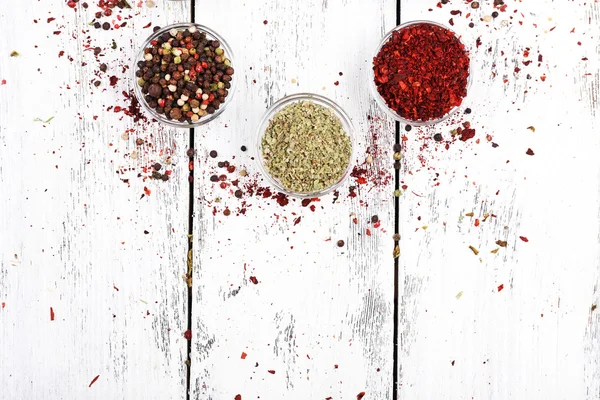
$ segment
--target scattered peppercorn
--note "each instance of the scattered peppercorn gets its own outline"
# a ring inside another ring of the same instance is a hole
[[[410,130],[411,132],[412,126],[408,124],[406,125],[405,126],[405,131],[409,132]]]
[[[500,14],[496,11],[495,11],[491,14],[493,18],[497,18],[499,15]]]
[[[374,78],[378,93],[388,106],[403,118],[412,121],[428,121],[440,119],[459,106],[466,95],[470,64],[469,54],[455,33],[446,28],[431,23],[421,22],[394,31],[373,60]]]
[[[399,152],[395,152],[393,156],[394,160],[398,161],[399,160],[402,158],[402,154]]]
[[[99,47],[95,47],[94,49],[94,53],[95,55],[99,55],[101,53],[102,49]]]
[[[213,150],[212,149],[209,154],[211,158],[216,158],[218,154],[217,151]]]
[[[475,1],[471,3],[471,8],[476,9],[478,9],[480,5],[479,2]]]
[[[394,144],[393,148],[394,152],[400,152],[402,148],[400,144],[399,143],[395,143],[397,144]]]
[[[377,223],[379,220],[379,219],[377,215],[373,215],[371,218],[371,222],[373,223]]]
[[[441,0],[441,4],[447,4],[449,1],[450,0]]]
[[[343,240],[338,240],[337,244],[339,248],[340,247],[343,247],[345,243],[344,242]]]
[[[94,84],[94,86],[99,87],[101,84],[101,82],[99,81],[95,81]]]
[[[103,62],[100,66],[100,71],[105,72],[107,71],[107,65],[104,63]]]
[[[110,23],[106,22],[105,21],[102,25],[102,29],[105,30],[109,30],[110,28]]]
[[[464,112],[465,114],[469,114],[473,111],[469,108],[466,108]]]
[[[247,147],[243,145],[241,147],[241,151],[245,152],[247,149]]]
[[[443,139],[442,135],[440,133],[436,133],[433,137],[436,142],[441,142]]]
[[[225,209],[223,212],[223,213],[225,216],[229,216],[231,213],[232,212],[228,209]]]
[[[395,241],[399,241],[401,237],[400,238],[400,234],[396,233],[393,236],[393,240]]]
[[[395,161],[394,164],[394,168],[396,169],[400,169],[401,167],[401,163],[399,161]]]
[[[94,28],[97,29],[101,28],[101,24],[99,22],[95,22],[94,24]]]
[[[140,138],[137,138],[136,141],[136,145],[142,145],[144,144],[144,140]]]
[[[218,182],[219,180],[218,176],[217,175],[213,175],[210,177],[210,181],[213,182]]]
[[[472,28],[476,25],[472,22],[470,22],[468,26],[471,28]]]
[[[224,162],[219,161],[217,164],[217,165],[219,168],[223,168],[224,166]]]
[[[214,113],[223,105],[231,87],[232,76],[235,72],[219,41],[209,39],[206,32],[202,32],[194,26],[184,29],[172,29],[161,34],[157,33],[143,53],[143,59],[137,62],[136,76],[146,105],[167,119],[185,123],[196,123],[203,117]]]
[[[155,171],[160,171],[162,167],[163,166],[159,163],[156,163],[152,166]]]
[[[193,157],[195,154],[195,150],[193,148],[189,148],[191,149],[188,149],[186,153],[188,157]]]
[[[234,194],[236,198],[241,198],[243,194],[242,190],[238,189],[239,190],[236,190]]]

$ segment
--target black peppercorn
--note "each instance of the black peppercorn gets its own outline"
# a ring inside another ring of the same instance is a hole
[[[465,114],[469,114],[473,111],[469,108],[466,108],[464,112]]]
[[[234,192],[235,197],[240,198],[241,198],[243,194],[242,190],[239,189],[235,191],[235,194]]]
[[[103,62],[100,66],[100,71],[105,72],[107,71],[107,65],[104,63]]]
[[[246,146],[242,145],[241,147],[241,151],[245,152],[247,150]]]
[[[407,131],[407,132],[411,131],[412,127],[412,126],[407,124],[405,127],[405,131]]]
[[[344,242],[343,240],[338,240],[337,244],[339,248],[340,247],[343,247],[345,243]]]
[[[156,163],[152,165],[152,168],[156,171],[160,171],[162,167],[163,166],[159,163]]]
[[[110,28],[110,23],[106,22],[102,24],[102,29],[105,30],[109,30]]]
[[[394,152],[400,152],[402,148],[400,144],[399,143],[395,143],[397,144],[394,144],[393,148]]]
[[[499,14],[497,11],[495,11],[492,13],[492,17],[494,18],[497,18]]]
[[[377,215],[373,215],[371,218],[371,222],[373,223],[377,223],[379,220],[379,219]]]
[[[224,167],[224,163],[220,161],[221,162],[217,162],[219,163],[217,164],[219,168],[223,168]]]
[[[193,148],[189,148],[191,149],[188,149],[186,153],[188,157],[193,157],[195,153],[194,149]]]
[[[210,177],[210,181],[213,182],[218,182],[219,180],[218,176],[217,175],[213,175]]]
[[[433,138],[437,142],[441,142],[443,139],[442,135],[440,133],[436,133]]]

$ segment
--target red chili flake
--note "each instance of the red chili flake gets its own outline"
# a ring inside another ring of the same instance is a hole
[[[6,305],[6,303],[4,302],[1,303],[1,308],[4,309]]]
[[[7,81],[4,79],[3,79],[0,81],[0,85],[6,85]]]
[[[47,19],[47,23],[49,23],[55,20],[57,18],[51,17]]]
[[[371,236],[371,232],[369,228],[366,228],[366,234],[367,236]]]
[[[294,226],[295,226],[301,222],[301,218],[303,217],[300,216],[295,219],[294,220]]]
[[[289,203],[289,199],[287,195],[283,193],[280,192],[275,195],[275,198],[277,202],[280,206],[285,206]]]
[[[256,285],[257,283],[258,285],[258,281],[256,277],[254,276],[250,276],[249,279],[252,283]]]
[[[189,329],[184,332],[184,338],[187,340],[191,340],[192,338],[192,334],[191,329],[190,331]]]
[[[54,31],[53,34],[56,35],[60,35],[61,33],[61,31]]]
[[[534,154],[533,150],[530,148],[528,148],[526,152],[527,155],[533,156]]]
[[[532,61],[530,60],[525,61],[521,62],[524,64],[522,65],[528,66]]]
[[[334,364],[334,368],[337,369],[339,368],[338,364]]]
[[[364,397],[366,393],[365,392],[361,392],[357,394],[357,400],[360,400],[364,398],[362,397]]]
[[[239,394],[237,394],[234,399],[235,400],[242,400],[242,396]]]
[[[151,194],[151,190],[146,187],[144,187],[144,193],[149,196]]]
[[[474,226],[477,227],[480,225],[480,221],[479,219],[475,219],[475,221]]]
[[[303,199],[301,203],[303,207],[307,207],[311,202],[311,199],[309,198],[305,198],[307,199]]]
[[[265,19],[263,22],[264,25],[267,25],[268,23],[267,19],[266,21]]]
[[[529,241],[527,237],[521,236],[518,237],[524,242],[528,242]]]
[[[452,360],[451,365],[454,366],[455,364],[455,360]]]
[[[462,11],[458,10],[453,10],[449,12],[451,13],[449,14],[454,15],[462,15]]]
[[[119,288],[113,285],[113,288],[117,291],[119,291]],[[148,231],[143,232],[145,233]]]
[[[143,26],[144,29],[149,28],[151,25],[152,27],[152,22],[149,22],[147,25]]]
[[[427,121],[441,118],[455,107],[460,105],[465,96],[469,73],[469,56],[464,46],[452,31],[429,23],[418,23],[393,32],[391,37],[373,60],[373,67],[378,91],[388,106],[397,112],[404,118],[415,121]]]
[[[541,82],[545,82],[546,78],[546,75],[543,75],[539,78],[543,81]]]
[[[247,355],[247,353],[243,352],[242,351],[241,358],[242,359],[246,359]]]
[[[88,387],[90,387],[98,380],[99,376],[98,374],[97,376],[93,378]]]
[[[108,79],[110,79],[110,84],[111,86],[115,86],[117,83],[119,79],[115,76],[112,76]]]
[[[55,317],[55,314],[52,307],[50,307],[50,320],[53,321],[54,321]]]
[[[381,221],[377,221],[373,226],[375,227],[373,228],[379,228],[381,224]]]
[[[339,84],[339,81],[335,81],[334,84],[336,86],[340,85]]]
[[[500,284],[497,289],[498,291],[499,292],[503,290],[504,286],[503,284]]]
[[[267,371],[271,374],[275,374],[275,370],[269,370]]]

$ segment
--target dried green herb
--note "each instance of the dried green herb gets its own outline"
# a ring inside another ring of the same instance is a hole
[[[316,104],[311,101],[303,101],[288,105],[274,115],[262,138],[262,153],[268,172],[275,178],[279,180],[283,187],[293,192],[300,193],[307,193],[322,190],[336,183],[341,179],[349,164],[352,150],[352,145],[349,137],[343,128],[341,121],[329,108]]]

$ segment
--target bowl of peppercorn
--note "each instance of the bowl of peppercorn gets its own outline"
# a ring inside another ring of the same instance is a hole
[[[259,125],[255,144],[258,168],[269,183],[279,191],[287,195],[300,198],[311,198],[323,196],[337,189],[351,173],[353,167],[352,162],[355,157],[354,129],[350,118],[341,107],[329,99],[316,94],[300,93],[284,97],[268,108]]]
[[[192,23],[178,23],[156,30],[143,44],[136,58],[134,67],[135,93],[142,107],[153,119],[174,127],[189,128],[200,126],[217,118],[226,108],[231,101],[235,86],[232,50],[224,39],[208,27]]]
[[[430,125],[444,121],[460,109],[471,83],[470,55],[460,39],[453,31],[441,24],[429,21],[411,21],[396,27],[385,35],[379,44],[372,58],[372,68],[368,68],[371,91],[379,106],[390,116],[400,122],[416,126]]]

